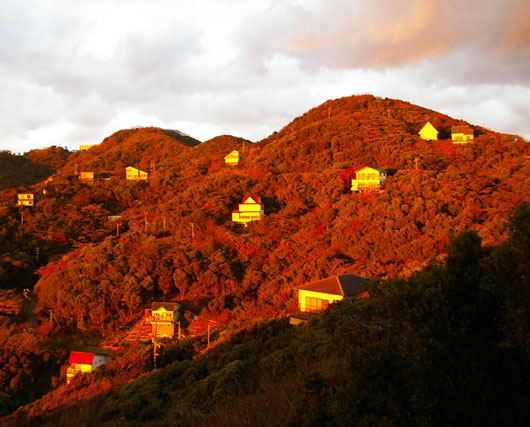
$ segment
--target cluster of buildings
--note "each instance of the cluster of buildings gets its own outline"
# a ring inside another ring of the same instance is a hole
[[[178,322],[181,306],[175,302],[154,302],[149,309],[146,310],[144,317],[144,322],[151,325],[150,335],[152,340],[167,339],[171,339],[177,336],[180,338],[180,325]],[[66,375],[66,381],[68,385],[71,382],[72,378],[79,374],[90,373],[100,366],[109,362],[112,359],[107,355],[90,352],[72,351],[70,353]]]
[[[451,139],[453,143],[465,143],[472,142],[474,138],[474,132],[472,128],[466,125],[458,125],[456,126],[452,126],[451,131]],[[423,139],[429,141],[438,140],[439,131],[428,121],[419,132],[419,136]]]

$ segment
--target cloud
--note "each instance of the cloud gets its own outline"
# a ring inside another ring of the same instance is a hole
[[[499,130],[519,132],[530,138],[529,119],[526,106],[529,93],[530,7],[520,0],[469,0],[463,3],[452,0],[269,0],[257,2],[201,0],[187,4],[170,0],[157,0],[154,4],[139,0],[96,0],[88,2],[33,0],[5,0],[0,22],[0,147],[18,151],[54,144],[75,148],[80,144],[98,142],[121,126],[152,125],[174,127],[201,140],[208,139],[219,133],[230,133],[257,141],[287,124],[292,118],[329,99],[363,92],[403,99]]]
[[[464,62],[453,63],[454,68],[479,62],[475,69],[485,80],[490,74],[479,67],[502,63],[505,73],[491,73],[491,81],[529,82],[530,77],[528,56],[530,52],[530,7],[525,0],[470,0],[465,2],[449,0],[362,0],[354,2],[347,0],[337,0],[330,2],[320,2],[317,11],[309,11],[288,2],[280,2],[265,13],[253,17],[240,34],[244,51],[242,55],[253,70],[266,69],[264,65],[268,58],[279,55],[295,58],[307,71],[324,67],[332,69],[374,69],[397,68],[408,64],[454,56],[462,52],[472,52]]]

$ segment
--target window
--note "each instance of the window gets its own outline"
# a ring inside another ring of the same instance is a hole
[[[306,296],[305,298],[305,302],[304,311],[309,312],[319,312],[323,310],[327,309],[328,305],[329,305],[329,301],[317,298],[310,297]]]

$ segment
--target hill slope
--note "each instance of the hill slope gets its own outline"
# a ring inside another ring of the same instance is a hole
[[[475,127],[475,142],[456,146],[447,139],[427,143],[416,135],[427,119],[440,128],[443,137],[457,120],[401,101],[361,96],[329,101],[308,112],[265,140],[253,144],[228,135],[200,143],[153,128],[120,131],[88,151],[73,154],[54,182],[35,185],[36,203],[32,209],[14,209],[12,193],[2,199],[0,209],[0,248],[0,279],[3,287],[32,287],[32,275],[38,267],[39,279],[33,291],[38,298],[36,312],[43,322],[52,310],[57,323],[54,333],[67,332],[79,336],[97,332],[109,338],[141,316],[143,305],[159,299],[179,300],[184,306],[183,331],[187,334],[212,320],[224,328],[236,328],[248,321],[286,315],[296,309],[296,286],[335,274],[352,273],[371,278],[407,277],[431,262],[443,262],[451,237],[468,228],[477,232],[487,248],[508,238],[507,214],[530,195],[530,168],[528,145],[520,139]],[[353,169],[366,165],[393,170],[382,192],[353,194],[350,189]],[[265,207],[265,217],[245,228],[231,222],[231,213],[245,196],[260,196]],[[123,180],[123,167],[130,165],[147,170],[154,161],[156,170],[146,182],[131,182]],[[110,171],[111,179],[84,183],[74,176],[76,164],[79,170]],[[223,156],[237,147],[244,155],[240,167],[224,166]],[[108,216],[121,216],[118,224]]]
[[[58,147],[51,147],[41,150],[33,150],[22,156],[18,155],[14,155],[6,151],[0,151],[0,190],[24,186],[29,186],[44,180],[58,169],[64,165],[69,153],[68,151]]]

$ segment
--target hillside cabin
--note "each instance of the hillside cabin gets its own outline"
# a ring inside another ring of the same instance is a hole
[[[459,126],[452,126],[451,132],[452,142],[455,143],[467,143],[474,140],[474,133],[472,128],[466,125],[461,125]]]
[[[84,171],[80,172],[79,179],[82,180],[87,180],[91,181],[94,180],[94,172],[88,171],[82,172]]]
[[[352,186],[351,188],[352,192],[361,192],[379,190],[382,188],[383,183],[387,177],[387,172],[383,170],[376,168],[367,167],[363,167],[354,171],[354,177],[352,180]]]
[[[173,302],[153,302],[150,311],[150,320],[152,331],[152,336],[156,338],[173,338],[175,335],[175,325],[179,317],[180,304]]]
[[[245,197],[239,205],[239,209],[232,212],[232,221],[236,223],[244,224],[246,227],[249,222],[254,221],[260,220],[264,213],[264,207],[262,203],[260,197],[255,198],[249,197]]]
[[[31,193],[18,193],[17,196],[17,206],[34,206],[34,195]]]
[[[74,376],[80,373],[89,373],[94,371],[98,367],[108,362],[109,358],[103,355],[93,353],[85,352],[71,351],[68,362],[70,366],[67,368],[66,381],[68,385]]]
[[[237,166],[241,161],[241,156],[239,151],[235,150],[227,154],[224,158],[226,166],[227,165]]]
[[[419,136],[423,139],[429,141],[434,140],[438,140],[438,135],[439,133],[437,129],[429,122],[427,122],[419,132]]]
[[[345,274],[330,277],[296,287],[298,294],[298,308],[301,313],[319,313],[326,309],[330,304],[341,300],[346,296],[354,296],[358,298],[369,298],[368,292],[363,290],[362,286],[364,279],[359,276],[351,274]]]
[[[126,180],[147,180],[148,178],[148,173],[135,168],[130,166],[129,166],[125,168],[126,172]]]
[[[90,145],[80,145],[80,151],[87,151],[91,148],[99,144],[92,144]]]

